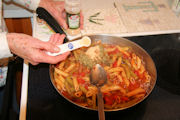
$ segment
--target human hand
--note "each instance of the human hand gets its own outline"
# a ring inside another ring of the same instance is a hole
[[[68,26],[66,22],[66,15],[64,7],[64,1],[60,1],[46,0],[41,0],[39,4],[39,7],[42,7],[46,9],[57,21],[64,29],[68,29]],[[81,10],[80,15],[80,28],[83,29],[83,15]]]
[[[65,37],[65,35],[64,34],[60,35],[61,34],[56,34],[52,35],[49,41],[48,42],[44,42],[38,39],[34,38],[31,36],[23,34],[15,33],[8,33],[7,35],[7,39],[9,47],[12,53],[13,53],[26,60],[32,64],[32,65],[36,65],[40,63],[46,63],[55,64],[62,60],[66,59],[66,58],[69,54],[69,52],[65,53],[61,55],[55,56],[50,56],[46,54],[47,50],[49,52],[59,52],[60,50],[57,46],[57,45],[62,44]]]

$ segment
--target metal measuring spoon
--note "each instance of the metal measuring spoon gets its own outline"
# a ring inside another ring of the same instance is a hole
[[[90,76],[90,80],[91,84],[95,85],[97,87],[98,91],[97,95],[98,99],[98,108],[99,120],[105,120],[104,105],[103,97],[102,95],[101,88],[105,83],[106,85],[107,80],[107,76],[106,72],[102,66],[98,64],[96,64],[91,71]]]

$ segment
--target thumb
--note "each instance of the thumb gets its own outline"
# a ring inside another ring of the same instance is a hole
[[[60,16],[62,17],[57,16],[57,19],[59,23],[64,29],[68,29],[68,26],[66,20],[66,14],[65,9],[61,9],[60,12]]]

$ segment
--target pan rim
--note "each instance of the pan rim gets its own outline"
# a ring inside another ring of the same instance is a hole
[[[152,66],[154,69],[154,83],[153,81],[152,86],[149,87],[151,87],[147,94],[145,95],[143,99],[140,100],[129,106],[124,107],[115,109],[104,109],[105,112],[110,112],[124,110],[132,107],[135,106],[140,103],[144,101],[152,92],[156,84],[157,78],[157,70],[154,62],[152,58],[147,52],[147,51],[142,48],[141,46],[136,43],[129,40],[125,38],[115,36],[103,35],[91,35],[88,37],[106,37],[111,38],[124,40],[122,41],[127,42],[133,45],[139,49],[145,54],[147,55],[152,63],[153,66]],[[75,105],[81,107],[79,108],[84,108],[90,110],[97,111],[97,109],[90,108],[88,107],[82,106],[74,102],[67,98],[63,95],[62,94],[57,88],[55,84],[54,79],[52,79],[53,77],[51,73],[54,66],[55,65],[50,64],[49,70],[51,82],[53,85],[53,86],[60,95],[68,101],[74,104]]]

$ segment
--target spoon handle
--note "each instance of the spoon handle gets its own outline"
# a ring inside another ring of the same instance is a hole
[[[100,89],[100,87],[98,87],[98,95],[97,93],[98,99],[98,108],[99,120],[105,120],[104,106],[104,103],[102,93]]]

